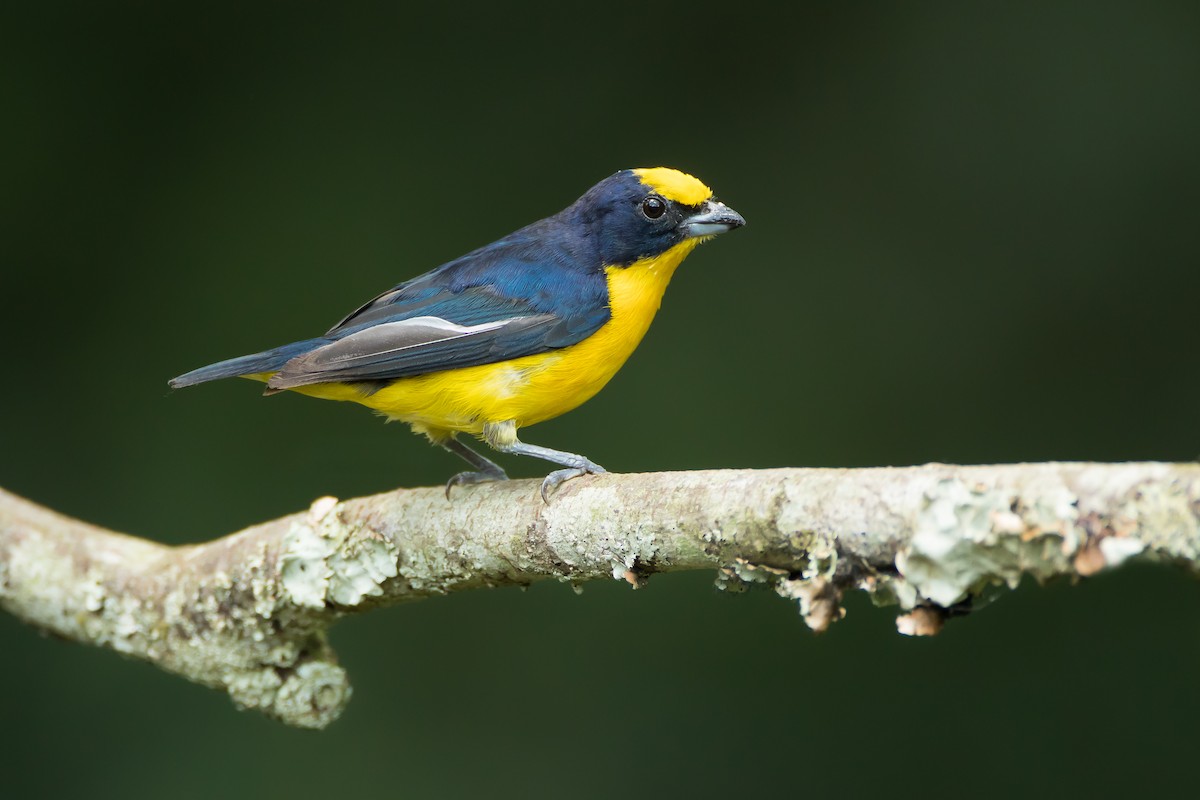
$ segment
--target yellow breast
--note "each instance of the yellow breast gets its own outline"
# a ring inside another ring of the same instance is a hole
[[[691,238],[660,255],[622,268],[606,268],[611,319],[594,334],[580,343],[555,351],[492,364],[469,367],[402,379],[368,396],[349,385],[323,384],[298,388],[298,392],[328,399],[356,401],[394,419],[410,423],[415,430],[437,439],[448,431],[480,434],[486,423],[513,420],[520,427],[551,419],[577,407],[593,396],[613,377],[641,341],[660,306],[662,296],[676,268],[699,242]]]

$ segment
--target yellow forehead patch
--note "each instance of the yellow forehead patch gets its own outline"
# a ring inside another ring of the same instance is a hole
[[[632,171],[644,185],[659,193],[668,200],[692,206],[701,204],[712,196],[712,190],[693,176],[674,169],[663,167],[634,169]]]

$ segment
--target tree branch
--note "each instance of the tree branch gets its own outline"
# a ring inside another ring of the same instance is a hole
[[[936,465],[909,468],[722,471],[593,476],[567,483],[547,506],[537,497],[536,482],[518,481],[457,490],[449,503],[440,489],[405,490],[342,502],[322,497],[307,510],[202,545],[169,547],[109,531],[68,518],[0,490],[0,604],[21,619],[70,639],[112,648],[209,686],[224,688],[240,707],[255,708],[295,726],[322,728],[337,717],[351,695],[348,681],[326,641],[326,629],[340,616],[378,606],[471,588],[519,585],[550,577],[574,583],[604,577],[639,585],[655,572],[716,568],[722,589],[764,583],[797,602],[810,627],[819,632],[841,616],[841,592],[854,587],[906,611],[897,624],[904,633],[935,633],[948,613],[966,611],[990,586],[1015,586],[1026,573],[1042,581],[1057,575],[1085,576],[1135,557],[1174,561],[1195,568],[1200,558],[1200,464],[1040,464],[964,467]]]

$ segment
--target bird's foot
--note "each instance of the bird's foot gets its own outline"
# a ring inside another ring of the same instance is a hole
[[[445,488],[445,494],[448,501],[452,487],[472,485],[482,483],[509,480],[507,474],[501,469],[497,468],[496,470],[469,471],[461,472],[451,477],[447,482]]]
[[[557,490],[559,486],[565,482],[574,478],[589,474],[603,474],[607,472],[603,467],[588,460],[581,458],[582,463],[578,466],[574,466],[554,471],[547,475],[541,484],[540,491],[544,503],[549,504],[549,495]]]

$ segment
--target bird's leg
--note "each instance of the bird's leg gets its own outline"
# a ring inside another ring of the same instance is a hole
[[[501,452],[535,457],[565,467],[546,476],[541,485],[541,495],[544,502],[549,504],[549,494],[567,480],[587,474],[598,474],[607,472],[604,468],[581,455],[520,442],[516,437],[516,426],[513,421],[485,425],[484,436],[486,442],[495,449]]]
[[[501,467],[457,439],[455,433],[446,438],[435,442],[445,449],[459,456],[469,463],[476,470],[461,472],[451,477],[444,488],[448,500],[451,488],[458,485],[467,485],[485,482],[507,480],[508,476]]]
[[[544,478],[540,490],[543,501],[549,504],[549,495],[567,480],[588,474],[599,474],[607,472],[604,468],[581,455],[535,445],[526,444],[519,441],[500,449],[504,452],[532,456],[561,465],[567,468],[553,471]]]

